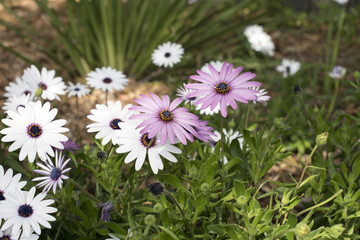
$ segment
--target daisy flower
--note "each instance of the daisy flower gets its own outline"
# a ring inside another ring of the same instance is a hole
[[[8,115],[11,119],[3,119],[2,122],[9,127],[2,130],[0,133],[5,135],[1,140],[4,142],[15,142],[10,145],[9,150],[11,152],[21,148],[19,156],[20,161],[24,160],[27,155],[29,160],[29,161],[33,162],[37,153],[41,159],[46,159],[47,154],[53,157],[54,153],[52,147],[63,149],[63,145],[60,141],[65,141],[69,139],[61,133],[68,131],[68,128],[62,127],[66,124],[66,120],[61,119],[59,120],[54,120],[55,117],[58,111],[56,108],[50,110],[50,103],[46,102],[43,106],[39,100],[34,104],[29,104],[23,108],[18,108],[18,112],[8,111]]]
[[[186,83],[183,83],[183,86],[182,86],[177,89],[177,93],[176,96],[184,100],[186,104],[190,102],[195,100],[196,99],[195,97],[189,98],[187,98],[187,95],[192,92],[193,92],[193,90],[185,88]]]
[[[177,162],[177,159],[171,153],[180,154],[183,152],[180,149],[172,145],[168,141],[164,144],[160,143],[159,137],[160,136],[156,135],[151,138],[148,132],[142,132],[137,128],[142,121],[135,119],[137,120],[132,120],[125,123],[119,123],[122,130],[119,134],[119,138],[116,142],[121,146],[115,150],[118,153],[128,153],[124,161],[125,163],[129,163],[135,160],[135,169],[136,171],[140,170],[144,163],[146,156],[148,156],[149,163],[154,174],[158,174],[158,170],[163,170],[164,166],[160,156],[172,162]]]
[[[250,25],[246,27],[244,31],[244,35],[248,38],[251,38],[251,36],[259,33],[263,33],[264,31],[262,26],[255,24],[254,25]]]
[[[121,129],[118,124],[119,123],[127,120],[133,113],[128,109],[133,105],[129,104],[123,107],[122,109],[122,105],[120,101],[113,102],[108,100],[107,106],[103,104],[97,104],[95,109],[91,109],[91,114],[86,117],[95,122],[87,126],[89,133],[96,132],[95,139],[102,139],[102,145],[106,145],[111,139],[114,145],[117,138],[117,132]]]
[[[257,99],[252,102],[255,104],[258,102],[264,103],[270,100],[271,97],[266,95],[268,92],[264,89],[260,89],[260,87],[259,86],[255,87],[251,87],[249,88],[257,91],[259,92],[255,94],[257,98]]]
[[[142,106],[134,106],[129,109],[131,110],[138,111],[143,113],[133,115],[130,119],[146,119],[137,127],[139,128],[143,127],[140,133],[148,133],[149,138],[154,138],[160,131],[161,135],[160,138],[161,144],[165,144],[168,137],[173,145],[176,137],[185,145],[187,144],[187,139],[193,142],[193,135],[197,137],[197,133],[194,128],[195,127],[199,126],[198,117],[194,114],[190,113],[188,109],[177,106],[182,102],[182,98],[178,98],[171,102],[168,95],[163,95],[162,99],[158,96],[156,94],[150,93],[151,97],[141,94],[142,99],[140,98],[135,99],[135,101]]]
[[[64,151],[68,151],[72,153],[74,153],[78,150],[80,145],[76,143],[69,139],[69,140],[62,142],[61,143],[63,144],[64,148],[62,149],[55,149],[58,150],[60,152]]]
[[[220,110],[223,117],[227,117],[227,105],[229,105],[235,110],[237,107],[235,100],[244,103],[248,103],[248,100],[255,100],[257,99],[256,95],[257,91],[249,89],[249,87],[261,86],[261,84],[257,82],[248,82],[257,75],[248,71],[247,73],[240,74],[243,68],[241,66],[233,71],[233,65],[224,62],[220,73],[216,71],[217,70],[210,65],[211,75],[199,70],[196,72],[200,75],[192,75],[190,78],[201,83],[191,83],[186,85],[186,88],[196,90],[194,92],[189,94],[188,97],[197,97],[197,100],[194,105],[202,104],[200,109],[204,109],[210,106],[212,111],[220,102]]]
[[[199,112],[200,114],[211,115],[217,114],[220,110],[220,104],[218,104],[215,108],[211,110],[211,106],[208,107],[204,109],[201,109],[202,104],[196,106],[196,110],[197,110],[201,111]]]
[[[35,103],[29,99],[30,97],[30,95],[26,95],[24,94],[19,96],[13,95],[12,97],[8,98],[3,107],[2,108],[6,113],[9,111],[18,111],[18,108],[24,107],[28,104],[31,103]]]
[[[240,131],[236,131],[234,132],[231,128],[228,132],[224,127],[222,130],[224,134],[225,139],[225,143],[229,145],[231,144],[233,140],[237,139],[239,143],[240,148],[241,150],[244,144],[244,140],[243,135],[238,132]],[[214,145],[219,141],[221,140],[221,133],[217,131],[214,131],[214,136],[211,137],[214,142],[213,146]],[[228,160],[226,156],[224,156],[224,164],[227,164]],[[214,151],[214,147],[211,151],[213,153]]]
[[[75,96],[79,98],[80,98],[89,94],[90,93],[90,89],[87,86],[77,82],[75,86],[72,82],[68,82],[69,86],[67,88],[69,98],[70,97]]]
[[[211,74],[211,72],[209,66],[208,66],[209,64],[214,67],[217,72],[220,72],[224,62],[218,61],[210,61],[210,63],[207,63],[202,66],[201,71],[205,72],[206,73]]]
[[[29,85],[29,84],[25,82],[22,78],[18,77],[16,77],[16,82],[10,82],[8,86],[5,87],[6,93],[3,95],[8,98],[13,96],[30,95],[29,99],[30,98],[31,99],[34,97],[35,89],[32,89]]]
[[[41,229],[39,223],[43,226],[47,228],[52,228],[48,221],[53,221],[57,220],[52,216],[48,214],[57,212],[57,208],[48,206],[54,203],[54,200],[42,200],[46,197],[46,193],[41,193],[35,196],[35,192],[36,188],[32,187],[29,192],[25,191],[16,190],[14,194],[10,194],[6,201],[0,202],[0,212],[6,216],[6,220],[1,229],[4,230],[3,231],[12,227],[11,233],[14,234],[18,233],[22,229],[24,237],[29,237],[32,232],[32,228],[39,236],[41,233]]]
[[[203,141],[205,142],[209,142],[210,139],[211,141],[211,135],[215,136],[217,135],[212,132],[213,130],[213,128],[207,125],[209,123],[206,121],[199,120],[199,126],[195,128],[198,134],[198,138]]]
[[[25,82],[35,91],[37,88],[41,88],[42,90],[41,98],[47,100],[47,99],[51,101],[57,99],[55,100],[60,100],[60,97],[57,95],[64,95],[65,93],[66,86],[61,77],[55,77],[55,70],[47,70],[44,66],[40,72],[33,64],[29,68],[25,69],[22,77]]]
[[[287,78],[288,76],[292,76],[296,74],[299,70],[301,66],[300,62],[290,59],[283,59],[281,65],[277,66],[276,69],[279,72],[283,73],[283,78]]]
[[[20,232],[16,233],[17,234],[12,234],[12,228],[9,228],[5,231],[0,230],[0,240],[18,240],[20,236]],[[39,235],[35,234],[31,234],[27,237],[26,237],[22,235],[20,239],[21,240],[37,240],[39,237]]]
[[[346,73],[346,69],[344,67],[338,66],[334,66],[334,67],[331,73],[330,71],[328,74],[331,78],[336,79],[340,79],[344,77]]]
[[[62,186],[63,180],[67,179],[70,177],[63,175],[67,172],[72,168],[68,168],[64,169],[70,160],[70,158],[68,159],[64,162],[64,157],[61,152],[56,151],[55,154],[55,166],[52,161],[49,157],[45,163],[44,161],[45,165],[37,162],[37,165],[43,170],[34,170],[34,172],[45,176],[43,177],[38,177],[33,179],[32,181],[42,181],[35,186],[38,187],[44,187],[43,191],[48,192],[52,189],[54,194],[56,194],[57,185],[61,190]]]
[[[4,172],[4,168],[0,165],[0,202],[7,199],[8,195],[9,194],[13,192],[17,189],[22,189],[26,184],[25,180],[20,182],[21,176],[21,174],[17,174],[13,176],[13,171],[11,168]],[[1,220],[3,216],[0,213],[0,223],[1,225]]]
[[[167,42],[163,44],[158,46],[158,48],[154,50],[152,54],[152,58],[153,64],[154,64],[160,67],[162,66],[167,67],[173,67],[174,64],[179,63],[181,59],[184,52],[182,45],[175,43]]]
[[[348,0],[333,0],[336,2],[341,5],[343,5],[347,4]]]
[[[275,45],[274,44],[272,40],[270,35],[265,32],[261,31],[258,31],[247,37],[249,42],[252,49],[258,52],[260,52],[266,55],[270,56],[274,56]]]
[[[110,67],[103,67],[101,68],[96,68],[95,71],[90,71],[92,72],[88,73],[86,78],[88,85],[95,88],[96,89],[101,89],[102,91],[106,91],[111,92],[115,90],[123,90],[128,83],[128,79],[126,77],[121,71],[117,71],[117,70]]]

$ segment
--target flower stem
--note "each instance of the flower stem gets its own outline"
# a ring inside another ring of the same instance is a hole
[[[298,190],[302,181],[306,171],[308,167],[308,165],[311,161],[312,157],[314,153],[318,147],[318,144],[316,144],[311,153],[309,158],[305,163],[305,165],[300,178],[298,184],[297,182],[296,190]]]
[[[90,198],[96,202],[101,203],[103,202],[101,201],[95,197],[95,196],[88,192],[85,188],[75,181],[72,179],[70,178],[67,180],[71,182],[83,192]]]
[[[245,121],[244,128],[245,130],[247,128],[248,120],[250,112],[250,104],[248,104],[248,107]]]
[[[221,114],[219,114],[220,118],[220,124],[221,142],[221,155],[222,173],[222,195],[220,196],[224,197],[225,193],[226,183],[225,179],[226,175],[225,165],[224,158],[224,146],[225,136],[223,131],[224,121],[224,120]],[[223,206],[221,206],[219,210],[220,210],[218,214],[219,220],[220,223],[222,220],[223,210]]]
[[[335,82],[335,88],[334,93],[332,97],[330,105],[327,113],[326,118],[327,119],[329,118],[333,110],[337,97],[339,88],[339,84],[340,80],[338,79],[336,79]]]

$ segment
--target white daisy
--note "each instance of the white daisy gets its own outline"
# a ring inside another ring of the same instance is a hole
[[[270,35],[269,35],[265,32],[256,32],[248,37],[248,40],[252,49],[256,51],[270,56],[274,56],[275,45],[274,44],[272,40]]]
[[[188,94],[194,91],[193,89],[189,89],[185,88],[186,83],[183,83],[183,86],[182,86],[177,89],[177,92],[176,96],[177,96],[184,100],[186,104],[190,102],[190,103],[196,99],[196,97],[188,98],[187,97]]]
[[[264,32],[263,27],[259,25],[255,24],[254,25],[250,25],[246,27],[244,31],[244,35],[248,38],[249,38],[253,35],[255,34]]]
[[[8,86],[5,87],[6,93],[3,95],[8,98],[13,96],[30,95],[29,99],[33,99],[35,91],[35,89],[34,89],[21,78],[20,77],[16,77],[16,82],[10,82]]]
[[[16,190],[14,194],[10,194],[6,201],[2,201],[0,204],[0,212],[4,215],[6,220],[1,229],[5,230],[12,227],[11,234],[16,234],[22,229],[24,238],[30,236],[33,229],[37,234],[41,235],[41,229],[39,224],[47,228],[52,228],[48,221],[53,221],[57,220],[52,216],[48,214],[57,212],[57,208],[48,206],[54,203],[54,200],[42,200],[46,197],[46,193],[41,193],[35,196],[35,192],[36,188],[32,187],[29,192],[25,191]]]
[[[208,66],[209,64],[214,67],[216,71],[220,72],[224,62],[218,61],[210,61],[210,62],[203,65],[201,69],[201,71],[205,72],[206,73],[211,74],[211,72]]]
[[[72,82],[68,82],[69,86],[67,86],[68,96],[70,97],[75,96],[79,98],[80,98],[89,94],[90,93],[90,89],[87,86],[80,83],[78,82],[75,86]]]
[[[334,66],[334,67],[331,73],[330,71],[328,74],[331,78],[336,79],[340,79],[344,77],[346,73],[346,69],[344,67],[338,66]]]
[[[17,189],[22,189],[26,184],[25,180],[20,182],[21,176],[21,174],[17,174],[13,176],[13,171],[11,168],[4,172],[4,168],[0,165],[0,202],[7,199],[8,195],[9,194],[13,192]],[[0,213],[0,223],[1,225],[1,220],[3,216]]]
[[[154,64],[160,67],[162,66],[167,67],[173,67],[174,64],[179,63],[184,53],[184,49],[183,49],[182,45],[176,43],[166,42],[165,44],[159,45],[157,49],[156,48],[152,54],[152,58],[153,64]]]
[[[208,107],[204,109],[201,109],[202,104],[198,105],[196,105],[196,110],[200,110],[200,114],[211,115],[217,114],[220,110],[220,104],[219,104],[212,110],[211,111],[211,106]]]
[[[259,92],[255,94],[257,98],[257,99],[252,102],[255,104],[258,102],[264,103],[270,100],[271,97],[266,95],[268,92],[264,89],[260,89],[260,87],[258,86],[256,87],[250,87],[248,88],[256,91],[257,91]]]
[[[239,143],[240,149],[242,149],[244,143],[244,139],[242,134],[239,133],[239,131],[235,131],[234,133],[233,129],[231,129],[228,131],[224,128],[223,127],[223,131],[225,138],[225,143],[229,145],[231,144],[233,140],[237,139]],[[221,133],[217,131],[215,131],[213,132],[217,135],[215,136],[211,136],[211,137],[215,143],[215,144],[219,141],[221,140]],[[226,156],[224,156],[224,164],[228,164],[228,160]],[[214,152],[214,148],[210,151],[213,152]]]
[[[164,166],[160,156],[161,156],[172,162],[177,162],[177,159],[171,153],[179,154],[183,152],[180,149],[172,145],[168,142],[161,146],[159,134],[153,138],[148,138],[148,133],[141,134],[140,131],[142,129],[136,129],[141,122],[141,121],[136,119],[123,123],[118,123],[122,130],[119,134],[119,138],[117,142],[121,146],[115,151],[118,153],[125,153],[129,152],[124,161],[125,163],[129,163],[136,160],[135,165],[135,170],[138,171],[143,165],[147,154],[149,163],[154,174],[158,174],[158,170],[163,170]]]
[[[51,101],[57,99],[55,100],[60,100],[60,97],[57,95],[64,95],[65,93],[66,86],[61,77],[55,77],[55,70],[47,70],[44,66],[40,72],[33,64],[29,68],[25,69],[22,77],[25,82],[30,85],[34,92],[37,88],[41,88],[42,90],[41,98],[47,100],[47,99]]]
[[[115,90],[123,90],[127,84],[128,83],[128,79],[126,77],[121,71],[117,71],[117,70],[110,67],[103,67],[101,68],[96,68],[95,71],[90,71],[92,72],[88,73],[86,78],[88,85],[95,88],[96,89],[102,89],[100,90],[111,92]]]
[[[6,113],[9,111],[18,111],[18,108],[24,107],[28,104],[30,103],[34,104],[34,102],[29,100],[30,96],[31,95],[27,95],[23,94],[24,95],[17,96],[13,95],[12,97],[9,97],[2,108],[5,112]]]
[[[36,164],[43,170],[35,170],[33,171],[39,174],[44,175],[46,176],[42,177],[38,177],[32,180],[33,181],[42,181],[35,186],[38,187],[44,187],[43,191],[48,192],[52,189],[54,194],[56,194],[56,190],[58,185],[61,190],[62,187],[63,179],[67,179],[70,177],[63,175],[67,172],[72,168],[68,168],[64,169],[64,168],[70,160],[70,158],[68,159],[64,162],[64,157],[61,152],[56,151],[55,154],[55,166],[50,158],[48,158],[44,165],[40,163]]]
[[[0,230],[0,240],[18,240],[21,232],[19,232],[16,234],[12,234],[12,228],[9,228],[5,231]],[[39,237],[39,235],[35,234],[31,234],[27,237],[26,237],[22,235],[20,239],[21,240],[37,240]]]
[[[107,106],[103,104],[97,104],[95,109],[91,109],[91,114],[86,117],[95,122],[87,126],[88,132],[92,133],[93,132],[98,132],[95,136],[96,140],[102,138],[102,145],[106,145],[111,139],[114,145],[117,138],[117,133],[120,129],[118,123],[125,121],[127,121],[129,117],[134,113],[128,110],[133,105],[129,104],[123,107],[122,109],[122,105],[120,101],[113,102],[109,100]]]
[[[341,5],[343,5],[347,4],[348,0],[333,0],[336,2]]]
[[[290,59],[283,59],[281,65],[278,65],[276,68],[277,71],[283,73],[283,78],[287,78],[288,76],[292,76],[294,75],[300,70],[301,64],[300,62]]]
[[[11,152],[21,148],[19,156],[20,161],[24,160],[27,155],[29,160],[29,161],[33,162],[37,153],[41,159],[46,159],[47,154],[53,157],[54,153],[52,147],[63,149],[63,145],[61,142],[69,139],[61,133],[69,131],[62,126],[66,124],[66,120],[61,119],[59,120],[54,120],[55,117],[58,111],[56,108],[50,110],[50,103],[46,102],[43,106],[39,100],[34,104],[29,104],[23,108],[18,108],[18,112],[12,111],[8,111],[8,115],[11,119],[3,119],[2,122],[9,127],[2,130],[0,133],[5,135],[1,140],[4,142],[15,142],[10,145],[9,150]]]

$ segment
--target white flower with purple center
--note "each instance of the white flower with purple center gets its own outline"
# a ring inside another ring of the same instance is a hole
[[[346,73],[346,69],[344,67],[338,66],[334,66],[334,67],[331,73],[330,71],[328,74],[331,78],[336,79],[340,79],[344,77]]]
[[[80,98],[89,94],[90,93],[90,89],[85,85],[80,83],[76,83],[75,86],[72,82],[68,82],[69,86],[67,86],[68,95],[69,97],[76,96],[78,98]]]
[[[45,163],[44,161],[45,165],[37,162],[37,165],[42,169],[40,170],[37,169],[33,171],[39,174],[44,175],[46,176],[42,177],[38,177],[33,179],[32,181],[42,181],[35,186],[37,187],[44,187],[43,191],[48,192],[52,189],[54,194],[56,194],[56,191],[57,187],[62,188],[63,180],[70,178],[64,174],[70,170],[72,168],[65,168],[65,167],[68,163],[70,160],[70,158],[68,159],[64,162],[64,157],[61,152],[56,151],[55,154],[55,166],[52,161],[49,157]]]
[[[29,99],[30,97],[30,95],[23,95],[25,94],[18,96],[13,95],[12,97],[9,97],[2,108],[6,113],[9,111],[18,111],[18,108],[24,107],[28,104],[34,104],[34,102]]]
[[[244,31],[244,35],[248,38],[251,38],[251,36],[259,33],[263,33],[264,31],[263,27],[259,25],[255,24],[254,25],[250,25],[246,27]]]
[[[17,234],[12,234],[12,228],[9,228],[5,231],[0,230],[0,240],[19,240],[19,239],[21,232],[15,233]],[[37,240],[39,237],[39,235],[31,233],[28,237],[26,237],[22,235],[21,236],[20,240]]]
[[[193,97],[189,98],[186,96],[194,90],[190,89],[185,88],[186,83],[183,83],[183,86],[182,86],[177,89],[177,93],[176,96],[179,97],[185,101],[185,104],[190,103],[188,102],[192,103],[192,101],[196,100],[196,97]]]
[[[218,72],[220,72],[222,67],[224,63],[225,62],[219,61],[210,61],[210,63],[206,63],[206,64],[202,66],[201,71],[205,72],[206,73],[211,74],[210,67],[209,69],[209,64]]]
[[[17,189],[21,190],[26,184],[26,183],[27,182],[23,181],[20,182],[21,176],[21,174],[17,174],[13,176],[13,171],[11,168],[4,172],[4,168],[0,165],[0,202],[6,200],[8,195],[9,194],[13,192]],[[3,217],[3,216],[4,215],[0,214],[0,224]]]
[[[283,59],[281,65],[278,65],[276,68],[277,71],[283,73],[283,78],[287,78],[287,77],[295,75],[300,69],[301,65],[301,63],[295,60],[291,59],[285,59],[287,58]]]
[[[8,86],[5,87],[6,93],[3,95],[8,98],[9,98],[13,96],[30,95],[29,99],[33,99],[35,91],[35,89],[34,89],[21,78],[20,77],[16,77],[16,82],[10,82]]]
[[[129,104],[123,107],[122,109],[122,105],[120,101],[113,102],[109,100],[107,106],[103,104],[97,104],[95,109],[91,109],[91,114],[86,117],[95,122],[87,126],[89,133],[98,132],[95,136],[96,139],[102,139],[102,145],[105,145],[111,140],[113,144],[117,144],[115,140],[118,139],[117,132],[121,130],[118,124],[127,120],[134,112],[128,110],[133,105]]]
[[[139,120],[131,120],[124,123],[118,123],[122,130],[119,134],[119,136],[117,143],[121,146],[116,149],[116,153],[128,153],[124,161],[125,163],[129,163],[135,160],[135,169],[136,171],[140,170],[144,163],[147,155],[149,162],[150,166],[154,174],[158,174],[158,170],[163,170],[164,166],[160,156],[172,162],[177,162],[177,159],[171,153],[179,154],[183,152],[180,149],[172,145],[168,141],[164,144],[161,144],[158,134],[150,139],[148,132],[141,133],[139,129],[137,129],[138,125],[142,122]]]
[[[249,88],[257,91],[259,92],[254,95],[256,95],[257,99],[253,101],[254,104],[258,103],[256,102],[265,103],[270,100],[271,97],[267,95],[269,93],[264,89],[260,89],[260,87],[258,86],[256,87],[251,87]]]
[[[41,159],[46,160],[47,155],[54,156],[54,151],[52,147],[63,149],[63,145],[61,142],[69,139],[61,133],[68,132],[68,128],[62,127],[66,124],[66,120],[60,119],[55,121],[54,119],[58,111],[56,108],[50,110],[50,103],[46,102],[43,106],[39,100],[34,104],[29,104],[23,108],[18,108],[18,112],[12,111],[8,111],[9,119],[3,119],[2,122],[9,127],[2,129],[0,133],[5,135],[1,140],[4,142],[14,142],[9,146],[9,151],[12,152],[20,148],[19,159],[20,161],[24,160],[27,155],[30,162],[34,161],[36,154],[38,154]]]
[[[202,104],[200,104],[196,106],[196,110],[197,110],[201,111],[198,113],[208,115],[213,115],[219,113],[220,109],[220,104],[219,104],[213,109],[211,109],[211,106],[208,107],[204,109],[200,109],[202,108]]]
[[[259,31],[250,35],[247,37],[250,44],[250,46],[253,50],[257,51],[269,56],[274,56],[275,45],[274,44],[270,35],[265,32],[263,32]]]
[[[32,187],[29,192],[17,190],[12,194],[9,195],[6,201],[0,202],[0,211],[5,217],[5,221],[1,229],[4,231],[12,227],[11,233],[15,235],[21,231],[23,231],[22,235],[25,237],[29,237],[33,231],[40,235],[41,233],[41,229],[39,224],[47,228],[52,228],[48,221],[53,221],[57,220],[52,216],[48,214],[57,212],[57,208],[48,206],[54,203],[54,200],[42,200],[46,197],[46,193],[41,193],[35,196],[36,187]]]
[[[182,46],[182,45],[176,43],[166,42],[165,44],[159,45],[157,49],[156,48],[152,54],[152,58],[153,64],[154,64],[160,67],[162,66],[167,67],[173,67],[173,65],[180,62],[183,54],[184,54],[184,50]]]
[[[94,88],[97,89],[101,89],[102,91],[106,91],[111,92],[115,90],[123,90],[128,83],[128,79],[126,77],[121,71],[117,71],[117,70],[110,67],[103,67],[101,68],[96,68],[95,71],[90,71],[92,72],[88,73],[86,79],[89,86]]]
[[[60,100],[60,97],[57,95],[64,95],[65,93],[66,86],[61,77],[55,77],[55,70],[47,70],[44,66],[40,72],[33,64],[29,68],[25,69],[22,77],[25,82],[31,87],[34,92],[37,88],[41,88],[42,90],[41,98],[47,100]]]

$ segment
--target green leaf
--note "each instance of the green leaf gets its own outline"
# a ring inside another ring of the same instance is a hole
[[[160,225],[158,225],[158,227],[168,234],[171,238],[172,236],[172,239],[176,240],[180,240],[179,239],[172,231],[167,228],[164,227]]]
[[[178,189],[184,192],[189,195],[191,195],[191,193],[190,192],[180,180],[177,176],[170,174],[162,174],[160,176],[163,178],[164,182],[165,182]]]
[[[127,231],[118,224],[113,222],[103,222],[102,224],[106,226],[112,230],[112,232],[118,233],[120,234],[127,235]]]
[[[226,233],[226,230],[222,225],[218,224],[212,224],[208,226],[207,229],[211,232],[215,233],[219,235],[222,235]]]
[[[198,195],[195,201],[196,203],[196,207],[192,222],[193,222],[194,225],[198,219],[198,217],[201,213],[205,207],[207,203],[207,197],[204,193],[200,193],[200,195]]]

